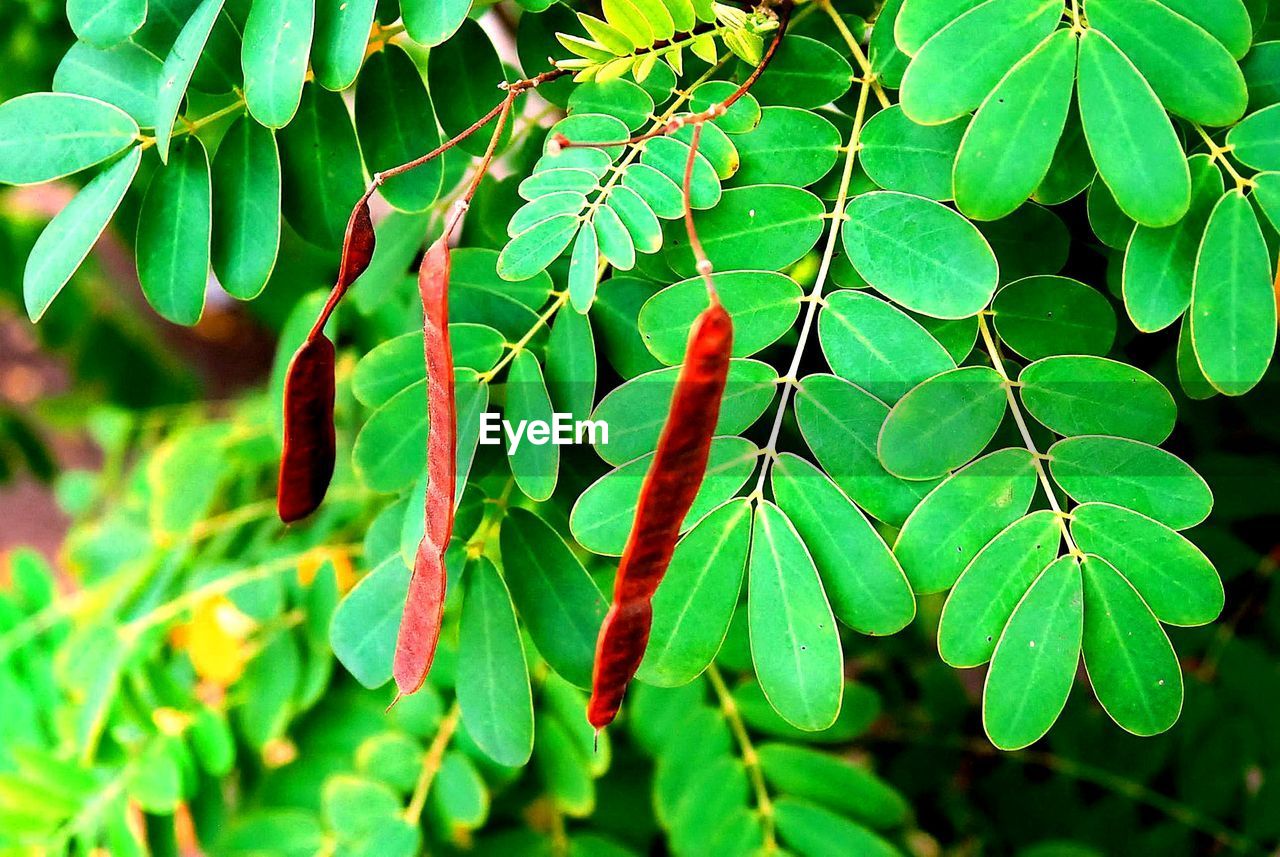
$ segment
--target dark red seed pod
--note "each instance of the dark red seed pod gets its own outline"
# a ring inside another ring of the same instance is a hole
[[[634,522],[618,568],[612,604],[598,638],[588,719],[597,730],[613,722],[627,688],[643,658],[651,626],[651,600],[670,563],[679,535],[680,525],[690,509],[704,477],[712,439],[726,383],[732,347],[732,321],[716,298],[694,323],[672,400],[671,407],[639,496]]]
[[[411,694],[420,688],[430,669],[440,634],[446,586],[445,554],[453,529],[456,484],[456,411],[453,362],[448,330],[448,294],[450,255],[447,230],[426,252],[419,270],[419,289],[424,312],[424,346],[427,375],[428,438],[427,443],[427,488],[424,515],[424,534],[416,553],[413,573],[399,631],[393,671],[400,694]]]
[[[291,360],[286,377],[284,391],[284,446],[279,473],[277,505],[280,519],[287,524],[299,520],[314,512],[323,499],[333,473],[335,458],[335,434],[333,420],[335,391],[334,374],[335,352],[332,342],[322,334],[303,343]]]
[[[297,521],[311,514],[322,502],[333,473],[335,458],[335,431],[333,421],[335,386],[334,372],[335,352],[333,344],[323,333],[326,322],[349,287],[369,265],[376,243],[367,197],[361,199],[351,213],[345,235],[338,279],[306,340],[294,355],[287,372],[283,399],[284,421],[284,443],[278,482],[277,503],[279,517],[286,523]]]

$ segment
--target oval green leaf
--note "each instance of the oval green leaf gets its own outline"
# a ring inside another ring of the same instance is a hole
[[[987,306],[995,290],[1000,276],[994,252],[975,226],[954,211],[934,201],[898,192],[882,191],[859,195],[849,204],[842,232],[844,246],[858,273],[872,286],[905,308],[937,318],[956,319],[972,316]]]
[[[791,453],[785,453],[775,462],[771,476],[775,501],[792,522],[812,557],[835,616],[842,622],[861,633],[877,636],[896,633],[910,623],[916,612],[915,599],[904,573],[883,539],[862,513],[826,475],[807,461]]]
[[[984,687],[983,704],[983,723],[988,736],[996,747],[1006,750],[1022,749],[1040,739],[1054,723],[1065,706],[1080,659],[1084,621],[1082,576],[1079,562],[1071,555],[1059,559],[1043,571],[1015,609],[996,647]]]
[[[1027,511],[1036,487],[1036,470],[1032,455],[1024,449],[1010,448],[988,454],[952,475],[930,492],[903,525],[893,549],[915,591],[922,594],[943,591],[952,586],[965,567],[988,542]]]
[[[801,289],[790,277],[770,271],[730,271],[711,275],[720,299],[733,321],[733,357],[746,357],[759,351],[776,341],[791,328],[800,311]],[[708,300],[705,283],[699,276],[675,284],[657,293],[642,306],[638,319],[639,330],[647,346],[654,356],[667,365],[675,365],[683,362],[691,328],[698,315],[706,309]]]
[[[1144,514],[1176,530],[1192,527],[1205,519],[1212,508],[1213,498],[1207,483],[1182,460],[1158,447],[1132,440],[1101,436],[1081,436],[1058,441],[1048,452],[1050,469],[1059,486],[1079,503],[1095,501],[1110,503]]]
[[[1173,225],[1185,215],[1190,205],[1190,177],[1184,152],[1162,105],[1143,76],[1109,38],[1096,30],[1088,29],[1081,38],[1078,66],[1078,94],[1081,116],[1088,144],[1099,172],[1122,210],[1137,222],[1154,227]]]
[[[1061,356],[1042,359],[1025,367],[1019,378],[1021,399],[1029,414],[1056,433],[1065,436],[1096,434],[1123,437],[1154,444],[1162,443],[1174,429],[1177,411],[1172,395],[1158,380],[1137,368],[1121,362],[1090,356]]]
[[[1008,407],[1005,382],[998,372],[986,366],[972,366],[948,370],[925,380],[905,394],[891,409],[878,437],[877,450],[881,462],[887,471],[904,479],[927,480],[940,477],[970,461],[982,451],[995,435]]]
[[[789,723],[802,730],[819,731],[833,725],[840,711],[844,679],[840,638],[835,621],[810,554],[786,514],[771,502],[763,501],[756,507],[749,565],[748,611],[752,658],[762,691],[775,710]]]
[[[1061,521],[1052,510],[1039,510],[1019,519],[1002,531],[980,550],[958,578],[948,597],[939,620],[938,647],[942,660],[953,667],[968,668],[980,666],[991,659],[1001,635],[1016,607],[1038,576],[1057,557],[1061,539]]]

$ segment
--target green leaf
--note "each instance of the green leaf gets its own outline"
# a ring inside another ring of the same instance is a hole
[[[995,255],[977,228],[954,211],[932,200],[896,192],[883,191],[861,194],[849,204],[842,233],[845,248],[856,270],[869,284],[903,307],[929,316],[952,319],[970,317],[985,307],[995,292],[999,274]]]
[[[1015,609],[996,647],[986,679],[983,700],[983,723],[988,736],[996,747],[1006,750],[1022,749],[1040,739],[1054,723],[1065,705],[1074,680],[1081,653],[1084,615],[1080,564],[1074,556],[1063,556],[1042,572]]]
[[[1098,557],[1086,556],[1083,563],[1085,609],[1083,631],[1083,645],[1085,664],[1094,692],[1104,709],[1125,730],[1141,736],[1155,735],[1168,729],[1178,720],[1183,701],[1183,682],[1177,657],[1164,631],[1138,593],[1110,564]]]
[[[273,129],[289,125],[298,111],[308,67],[308,57],[312,40],[315,11],[314,0],[254,0],[243,30],[242,62],[244,73],[245,100],[251,114],[261,123]]]
[[[750,356],[776,341],[791,329],[800,311],[801,289],[790,277],[769,271],[730,271],[711,275],[720,299],[733,321],[733,357]],[[668,365],[683,363],[692,324],[709,303],[705,283],[701,277],[693,277],[677,283],[653,295],[641,308],[638,320],[639,329],[647,347],[659,360]]]
[[[497,83],[506,79],[503,65],[489,37],[475,20],[463,20],[453,36],[435,46],[428,56],[427,68],[428,88],[432,94],[438,120],[446,138],[451,138],[467,128],[500,102],[502,92],[494,88]],[[493,125],[460,142],[458,147],[470,155],[482,156],[492,135]],[[420,7],[440,5],[427,0],[413,0]],[[504,144],[510,137],[510,122],[499,143]],[[447,0],[452,6],[463,0]]]
[[[879,433],[889,411],[887,405],[848,381],[830,375],[810,375],[802,380],[796,397],[797,419],[802,435],[823,469],[849,497],[870,515],[892,526],[899,526],[937,482],[907,482],[887,472],[881,464],[876,452]]]
[[[677,543],[671,563],[652,600],[653,622],[643,662],[637,675],[641,681],[663,687],[682,686],[696,679],[712,662],[722,646],[738,603],[752,530],[751,504],[745,497],[729,501],[706,516]]]
[[[780,793],[811,801],[876,828],[892,828],[904,824],[910,812],[908,801],[890,785],[859,763],[808,748],[773,742],[758,746],[760,763],[766,780]]]
[[[114,214],[136,175],[141,159],[141,149],[135,148],[114,164],[105,169],[74,196],[43,230],[32,249],[23,273],[23,294],[28,317],[37,323],[53,301],[85,259]]]
[[[411,572],[396,552],[366,574],[337,606],[330,628],[330,643],[337,658],[366,689],[380,687],[391,679],[393,659],[404,600],[407,595]]]
[[[509,510],[507,523],[501,528],[500,542],[506,581],[522,621],[539,652],[556,672],[576,686],[590,686],[596,638],[606,610],[605,600],[598,587],[559,535],[533,512],[517,507]]]
[[[172,813],[182,799],[183,783],[183,773],[172,743],[162,738],[157,738],[150,741],[139,754],[130,760],[123,772],[124,788],[131,802],[136,804],[144,811],[156,814]]]
[[[779,104],[800,108],[816,108],[834,101],[848,91],[854,79],[853,71],[847,60],[828,44],[802,36],[792,35],[781,41],[770,63],[767,76],[762,74],[752,89],[752,94],[761,104]]]
[[[508,236],[513,237],[535,225],[554,216],[565,214],[578,214],[587,204],[586,196],[574,191],[558,191],[541,195],[522,206],[512,215],[507,227]]]
[[[1248,166],[1261,170],[1280,170],[1280,118],[1280,105],[1274,105],[1252,114],[1231,129],[1226,138],[1226,144],[1231,148],[1233,157]]]
[[[602,476],[579,496],[570,515],[570,530],[580,546],[594,553],[620,557],[631,529],[644,474],[648,471],[653,458],[651,454],[634,460]],[[706,473],[696,498],[681,527],[682,532],[691,527],[704,516],[736,494],[754,470],[760,451],[750,440],[738,437],[717,437],[712,441]]]
[[[940,592],[950,588],[975,555],[993,538],[1027,511],[1036,487],[1035,459],[1025,449],[1009,448],[990,453],[953,474],[929,493],[903,525],[894,546],[894,552],[917,593]]]
[[[533,710],[527,665],[510,595],[502,578],[489,560],[481,555],[471,564],[466,573],[466,588],[459,629],[457,680],[457,694],[463,721],[468,733],[488,756],[501,765],[522,766],[528,761],[533,747]]]
[[[961,15],[980,4],[984,0],[910,0],[904,4],[895,21],[893,29],[895,40],[901,50],[910,55],[916,54],[931,37]]]
[[[1275,350],[1277,315],[1270,256],[1253,207],[1239,190],[1232,190],[1222,197],[1212,211],[1198,252],[1189,313],[1191,340],[1200,369],[1213,387],[1226,395],[1241,396],[1257,385],[1265,374]]]
[[[215,423],[199,425],[174,435],[156,450],[147,467],[147,476],[150,487],[149,522],[155,531],[166,534],[184,533],[197,524],[209,512],[223,479],[227,474],[227,460],[223,453],[226,442],[226,427]]]
[[[1056,433],[1065,436],[1094,434],[1118,436],[1155,444],[1163,442],[1173,430],[1177,412],[1173,397],[1160,382],[1140,369],[1121,362],[1086,356],[1061,356],[1042,359],[1026,367],[1019,377],[1021,399],[1029,414]]]
[[[1121,251],[1126,248],[1138,224],[1121,209],[1114,196],[1101,177],[1094,179],[1089,187],[1087,195],[1087,213],[1089,224],[1098,239],[1107,247]]]
[[[957,668],[978,667],[991,659],[999,639],[1015,608],[1039,575],[1057,557],[1061,539],[1061,524],[1057,514],[1050,510],[1039,510],[1019,519],[1000,532],[980,550],[958,578],[948,597],[939,620],[938,635],[939,653],[943,661]]]
[[[622,187],[631,189],[651,208],[658,217],[669,220],[681,217],[683,213],[683,205],[680,185],[665,173],[650,165],[642,163],[633,163],[624,173]]]
[[[964,117],[940,124],[924,125],[913,122],[896,103],[872,116],[863,129],[859,157],[868,176],[881,188],[923,196],[938,201],[951,200],[954,194],[952,174],[957,154],[970,120]]]
[[[622,78],[602,83],[593,81],[577,85],[569,99],[567,114],[605,114],[623,121],[629,130],[636,131],[654,114],[654,99],[641,87]]]
[[[1220,42],[1199,26],[1156,0],[1090,0],[1088,9],[1089,25],[1105,35],[1133,62],[1169,112],[1195,122],[1213,126],[1230,126],[1243,116],[1247,102],[1245,79],[1234,58]]]
[[[211,220],[211,191],[209,162],[203,145],[198,138],[188,137],[174,149],[170,165],[154,172],[139,214],[136,250],[139,282],[149,304],[164,318],[176,324],[193,325],[199,320],[203,310],[210,263]]]
[[[1192,179],[1192,203],[1187,215],[1172,226],[1156,228],[1139,225],[1133,232],[1126,251],[1123,272],[1123,297],[1129,317],[1141,332],[1156,332],[1175,322],[1190,305],[1196,258],[1211,213],[1224,191],[1222,173],[1207,154],[1196,154],[1189,159],[1189,168]]]
[[[357,474],[367,487],[375,491],[393,492],[408,488],[425,470],[427,433],[426,382],[424,378],[395,394],[371,414],[357,435],[352,452],[352,462]],[[480,414],[488,404],[488,385],[478,382],[476,373],[471,369],[455,368],[456,405],[458,414],[459,437],[457,445],[459,483],[464,481],[474,449]]]
[[[375,173],[409,161],[436,148],[440,143],[440,135],[434,119],[433,106],[417,67],[407,54],[390,45],[367,59],[356,86],[355,107],[356,127],[362,153],[369,170]],[[401,175],[390,178],[381,185],[380,193],[392,206],[405,211],[426,210],[439,194],[443,179],[442,161],[438,158]]]
[[[1234,58],[1239,59],[1249,52],[1254,30],[1249,11],[1241,0],[1223,0],[1217,3],[1204,3],[1197,0],[1159,0],[1163,5],[1187,18],[1209,32],[1225,46]]]
[[[433,815],[440,817],[449,828],[458,831],[467,831],[477,829],[485,823],[489,812],[489,795],[485,783],[471,758],[457,749],[447,751],[444,756],[430,795]],[[407,850],[406,856],[421,853],[419,847]],[[383,833],[375,841],[381,847]],[[420,833],[414,828],[415,835]]]
[[[226,132],[215,154],[211,167],[213,196],[212,265],[220,283],[229,294],[244,300],[252,299],[262,292],[276,265],[281,229],[281,170],[279,153],[274,134],[247,116],[241,116]]]
[[[283,212],[290,225],[306,240],[318,246],[335,251],[341,246],[351,211],[365,191],[364,171],[358,142],[351,118],[341,95],[309,84],[303,91],[295,120],[278,135],[281,157],[283,188]]]
[[[1078,100],[1072,100],[1069,105],[1067,122],[1054,154],[1047,175],[1032,197],[1037,202],[1043,205],[1056,205],[1074,198],[1090,186],[1097,174],[1079,116]]]
[[[869,857],[899,857],[900,852],[886,841],[859,824],[833,812],[790,797],[783,797],[774,803],[778,830],[782,838],[796,853],[812,857],[841,857],[852,853]]]
[[[328,828],[342,841],[355,841],[375,833],[402,813],[401,799],[384,784],[345,774],[338,774],[326,780],[323,788],[322,811]]]
[[[1223,585],[1212,563],[1197,547],[1184,537],[1145,515],[1106,503],[1085,503],[1071,511],[1071,534],[1082,551],[1099,556],[1121,573],[1138,592],[1158,619],[1171,625],[1194,626],[1207,624],[1218,617],[1224,605]]]
[[[827,174],[836,163],[841,142],[840,135],[835,126],[819,114],[793,107],[769,107],[759,111],[758,125],[747,133],[737,135],[734,140],[741,163],[736,173],[736,184],[747,185],[779,183],[801,187],[813,184]]]
[[[133,118],[119,108],[93,98],[63,93],[31,93],[0,103],[0,183],[23,185],[41,183],[72,174],[106,160],[130,147],[139,139],[139,128]]]
[[[605,205],[614,212],[625,227],[637,251],[644,253],[655,253],[662,249],[663,241],[662,228],[653,210],[641,196],[629,187],[614,186]]]
[[[1205,400],[1218,395],[1218,391],[1211,386],[1204,376],[1193,349],[1190,332],[1190,320],[1184,315],[1179,331],[1176,356],[1176,365],[1180,386],[1191,400]]]
[[[824,356],[835,374],[855,383],[884,402],[891,404],[897,401],[911,389],[925,380],[955,367],[955,362],[944,347],[917,321],[888,303],[862,291],[842,290],[828,295],[818,321],[819,339]]]
[[[609,464],[620,465],[654,451],[667,416],[680,367],[674,366],[641,374],[610,391],[597,406],[592,418],[609,426],[608,441],[595,444],[596,452]],[[726,387],[715,430],[716,436],[739,435],[756,422],[774,399],[778,385],[777,371],[769,364],[754,360],[734,359],[730,363]]]
[[[585,762],[578,753],[571,736],[559,719],[539,712],[536,723],[538,739],[534,748],[533,761],[547,794],[560,812],[575,817],[589,816],[595,808],[595,786]]]
[[[823,231],[825,208],[821,200],[807,190],[783,185],[757,185],[727,190],[712,210],[695,214],[695,227],[707,255],[718,271],[745,269],[775,271],[783,269],[799,259],[816,244]],[[697,272],[686,229],[668,236],[667,258],[673,270],[685,277],[693,277]]]
[[[552,287],[551,277],[543,271],[524,279],[509,281],[500,276],[497,269],[499,254],[493,250],[478,248],[459,248],[453,252],[450,285],[450,318],[455,321],[483,324],[499,330],[512,342],[518,341],[536,323],[540,309],[548,300]]]
[[[503,279],[512,280],[527,279],[543,271],[563,252],[578,231],[581,222],[575,213],[557,215],[536,223],[513,238],[502,251],[498,261],[498,273]]]
[[[901,102],[904,112],[914,121],[924,124],[939,124],[953,120],[978,107],[1016,62],[1035,48],[1055,27],[1062,15],[1061,3],[1056,0],[988,0],[954,20],[926,42],[912,60],[902,80]]]
[[[109,48],[127,39],[142,26],[147,16],[147,0],[67,0],[66,13],[72,29],[78,38],[96,47]]]
[[[576,313],[562,313],[557,315],[553,323],[548,343],[545,362],[546,383],[552,402],[559,411],[571,414],[576,421],[589,419],[594,401],[597,373],[597,359],[591,325],[587,316]]]
[[[776,462],[772,471],[772,486],[777,505],[791,520],[812,557],[836,617],[859,632],[877,636],[895,633],[910,623],[916,612],[915,599],[904,573],[883,539],[861,512],[818,468],[794,454],[784,453]],[[858,557],[856,568],[849,561],[851,557]]]
[[[405,28],[410,38],[424,46],[431,47],[444,43],[460,28],[467,17],[472,5],[472,0],[401,0],[400,6]]]
[[[568,277],[568,289],[572,306],[579,314],[587,312],[591,307],[596,295],[600,270],[598,266],[599,254],[596,230],[592,228],[584,228],[578,230],[570,257]],[[558,192],[539,198],[540,200],[563,195]]]
[[[597,190],[597,177],[590,171],[585,169],[569,168],[559,168],[533,172],[520,181],[518,192],[522,199],[531,201],[547,194],[565,191],[573,191],[585,195]]]
[[[398,732],[390,731],[375,735],[362,742],[355,752],[356,770],[362,774],[390,786],[402,794],[412,793],[422,770],[422,746],[408,735]]]
[[[316,81],[326,89],[341,91],[355,82],[364,61],[369,36],[377,5],[377,0],[316,0],[314,34],[311,52],[311,62]]]
[[[1013,282],[999,291],[992,304],[994,323],[1000,338],[1016,353],[1030,360],[1062,354],[1105,355],[1110,349],[1116,333],[1115,313],[1106,297],[1092,287],[1071,278],[1055,276],[1033,276]]]
[[[689,157],[689,146],[684,142],[668,136],[663,136],[651,140],[645,144],[639,165],[650,167],[667,177],[678,190],[683,184],[683,177]],[[690,201],[693,208],[699,210],[711,208],[721,201],[721,190],[719,178],[714,167],[700,151],[694,158],[694,166],[690,188]],[[648,194],[639,186],[635,184],[636,190],[648,199]],[[634,166],[628,168],[627,175],[636,170]],[[659,205],[651,203],[657,212]],[[683,212],[682,202],[679,212]]]
[[[1066,265],[1070,253],[1071,234],[1063,220],[1051,210],[1036,203],[1028,202],[1019,207],[1015,212],[999,220],[975,223],[984,238],[995,252],[1000,268],[1000,282],[1004,285],[1029,276],[1055,274]]]
[[[1079,503],[1096,501],[1110,503],[1144,514],[1176,530],[1186,529],[1203,521],[1211,509],[1213,501],[1211,491],[1203,479],[1182,460],[1158,447],[1127,439],[1101,436],[1082,436],[1058,441],[1048,452],[1050,469],[1059,486]]]
[[[958,209],[969,217],[980,220],[996,220],[1013,212],[1035,192],[1047,175],[1065,125],[1074,84],[1077,42],[1069,30],[1057,30],[1014,66],[985,100],[967,130],[955,161],[954,190]]]
[[[352,376],[352,392],[361,403],[371,408],[377,408],[410,385],[422,382],[425,377],[425,361],[422,331],[412,331],[380,343],[359,361]],[[481,373],[490,369],[499,361],[503,351],[503,336],[488,326],[458,323],[449,325],[450,341],[455,369],[465,367]]]
[[[596,211],[592,223],[596,234],[599,252],[616,270],[627,271],[635,266],[635,246],[628,231],[615,211],[607,206],[600,206]]]
[[[704,156],[714,169],[718,179],[725,180],[731,178],[739,171],[740,159],[735,143],[714,123],[704,123],[698,149],[699,155]],[[687,123],[669,136],[688,145],[692,145],[693,127]]]
[[[1096,29],[1088,29],[1081,38],[1078,68],[1078,94],[1081,116],[1088,144],[1099,172],[1122,210],[1137,222],[1154,227],[1173,225],[1185,215],[1190,205],[1190,178],[1185,155],[1167,115],[1147,81],[1110,39]]]
[[[206,43],[222,9],[223,0],[202,0],[182,29],[163,64],[155,110],[156,138],[156,147],[162,161],[167,163],[173,125],[197,62],[205,49]]]
[[[904,479],[928,480],[943,476],[973,459],[993,439],[1008,406],[1004,379],[993,369],[981,365],[948,370],[925,380],[908,392],[892,407],[879,435],[877,449],[881,463],[887,471]]]
[[[108,49],[97,49],[86,43],[76,42],[67,52],[59,63],[53,79],[53,89],[58,92],[80,95],[113,104],[131,115],[140,126],[154,128],[162,62],[158,58],[132,42],[124,42]]]
[[[756,508],[749,566],[748,610],[752,657],[762,690],[772,706],[785,720],[800,729],[816,732],[833,725],[841,707],[843,682],[842,655],[838,630],[813,562],[798,533],[785,513],[768,501],[760,501]]]
[[[554,491],[559,476],[560,460],[560,449],[551,436],[535,435],[531,427],[519,441],[508,440],[507,451],[512,473],[520,489],[534,501],[548,500]],[[516,355],[509,369],[506,388],[506,403],[502,419],[517,427],[522,421],[528,426],[537,421],[551,427],[553,420],[553,410],[539,361],[532,352],[525,350]]]
[[[762,112],[759,102],[748,92],[741,97],[713,122],[728,134],[738,135],[748,133],[758,125],[762,119]],[[715,104],[725,102],[737,89],[737,85],[729,81],[717,80],[709,80],[696,85],[690,94],[689,109],[694,112],[702,112]]]
[[[897,48],[894,36],[895,22],[904,0],[885,0],[881,7],[876,21],[877,26],[873,27],[869,46],[869,58],[872,70],[881,80],[884,85],[892,88],[900,86],[909,58]]]

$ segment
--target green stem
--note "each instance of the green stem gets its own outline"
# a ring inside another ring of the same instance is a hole
[[[764,835],[764,853],[778,851],[773,803],[768,791],[757,751],[749,735],[737,705],[718,668],[713,664],[708,667],[706,672],[727,722],[739,746],[742,758],[754,792]]]
[[[1032,454],[1034,465],[1050,506],[1058,523],[1064,541],[1070,553],[1077,556],[1082,555],[1072,538],[1067,524],[1071,517],[1060,506],[1044,463],[1046,456],[1040,453],[1031,435],[1014,390],[1015,384],[1008,375],[996,341],[990,329],[985,313],[979,313],[978,318],[979,329],[991,362],[1002,379],[1010,411],[1018,428],[1027,450]]]
[[[456,700],[440,722],[436,733],[423,758],[423,767],[417,782],[411,799],[405,811],[405,818],[408,823],[416,827],[419,823],[433,781],[440,768],[444,754],[459,723],[460,709]]]
[[[777,455],[777,446],[791,392],[798,384],[797,375],[822,297],[841,229],[855,162],[861,147],[860,140],[873,79],[868,77],[863,79],[840,182],[818,274],[806,300],[805,315],[789,369],[781,380],[783,385],[779,404],[775,414],[769,438],[761,453],[763,459],[759,477],[751,497],[756,501],[763,499],[764,486],[771,466]]]

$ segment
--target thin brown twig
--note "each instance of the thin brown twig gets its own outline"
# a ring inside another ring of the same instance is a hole
[[[691,197],[691,190],[693,170],[701,138],[703,124],[699,123],[694,126],[681,188],[684,212],[684,221],[695,260],[697,272],[704,280],[710,300],[715,303],[718,299],[712,276],[713,266],[706,254],[695,227]]]
[[[502,100],[468,127],[434,149],[407,162],[375,173],[369,185],[353,207],[352,216],[353,222],[360,210],[367,208],[370,198],[386,180],[410,171],[431,161],[453,148],[493,121],[499,119],[498,131],[491,140],[473,186],[468,189],[466,200],[467,204],[492,159],[496,145],[516,97],[525,92],[570,73],[565,69],[551,69],[533,77],[500,85],[505,91]],[[339,281],[331,291],[312,328],[307,339],[312,340],[322,332],[332,314],[358,276],[347,282]],[[456,208],[448,227],[450,232],[465,209],[465,204]]]

